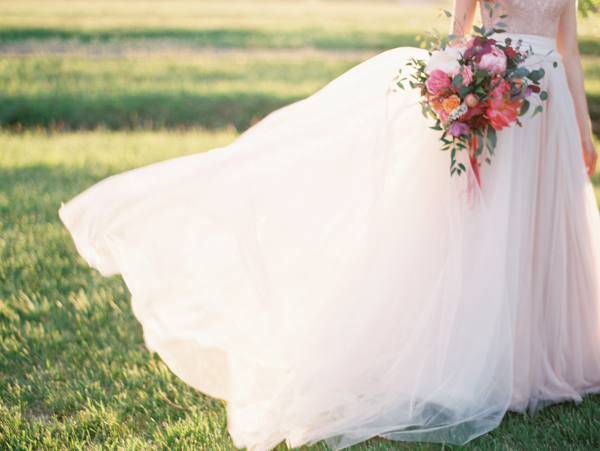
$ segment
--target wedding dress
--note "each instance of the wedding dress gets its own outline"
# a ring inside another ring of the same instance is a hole
[[[555,40],[558,19],[569,0],[503,1],[511,37],[531,46],[540,57],[530,60],[547,71],[541,85],[549,93],[544,112],[500,132],[493,162],[481,164],[481,190],[473,180],[473,173],[449,176],[450,155],[440,151],[439,132],[431,130],[432,121],[421,116],[418,91],[393,89],[398,70],[412,57],[427,58],[426,51],[405,47],[387,51],[355,67],[312,96],[274,112],[227,147],[143,167],[103,180],[63,206],[59,212],[81,255],[104,275],[122,274],[132,294],[132,308],[143,327],[146,342],[182,380],[206,394],[228,401],[228,428],[236,446],[258,451],[270,449],[283,440],[293,447],[325,439],[336,450],[377,435],[396,440],[463,443],[498,426],[507,409],[533,412],[550,403],[580,399],[585,393],[600,392],[600,218],[592,186],[586,176],[574,107]]]

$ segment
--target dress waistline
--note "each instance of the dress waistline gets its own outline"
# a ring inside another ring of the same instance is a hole
[[[530,45],[535,54],[541,56],[545,56],[549,53],[548,58],[553,60],[555,59],[560,60],[560,56],[557,51],[557,43],[556,38],[536,35],[513,33],[502,33],[490,36],[498,41],[504,42],[507,38],[511,38],[513,42],[512,45],[515,46],[518,41],[522,40],[522,47],[528,48]]]

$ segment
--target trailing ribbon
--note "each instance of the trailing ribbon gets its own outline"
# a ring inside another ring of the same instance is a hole
[[[472,136],[471,143],[469,149],[469,158],[473,172],[480,188],[481,188],[481,184],[479,166],[477,160],[478,141],[478,137],[473,134]]]

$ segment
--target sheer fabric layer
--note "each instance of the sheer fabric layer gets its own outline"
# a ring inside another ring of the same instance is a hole
[[[558,32],[560,17],[567,7],[575,8],[575,2],[568,0],[497,0],[488,3],[493,10],[492,17],[489,16],[489,11],[485,6],[485,0],[479,0],[482,20],[486,28],[490,29],[498,23],[506,23],[506,27],[502,27],[508,32],[513,33],[527,33],[531,35],[551,37],[556,37]],[[501,16],[507,17],[503,20]],[[494,5],[498,5],[497,9]]]
[[[65,205],[60,213],[83,257],[105,275],[121,273],[131,290],[133,310],[143,326],[146,341],[182,380],[208,394],[228,401],[228,428],[236,445],[257,451],[268,450],[284,439],[293,447],[326,439],[336,450],[377,435],[393,439],[463,443],[496,427],[508,408],[534,410],[550,402],[575,399],[600,387],[598,296],[600,220],[590,182],[586,179],[574,115],[562,65],[552,69],[552,58],[539,63],[546,69],[545,87],[550,94],[543,113],[499,134],[497,151],[490,166],[482,166],[482,191],[475,185],[472,174],[449,177],[449,159],[429,121],[421,116],[418,93],[391,90],[398,71],[411,58],[426,58],[425,51],[402,47],[384,53],[351,70],[309,98],[275,112],[225,148],[163,162],[112,177],[97,184]],[[525,36],[542,55],[555,40]]]

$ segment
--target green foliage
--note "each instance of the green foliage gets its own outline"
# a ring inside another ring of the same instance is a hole
[[[591,14],[597,13],[600,9],[600,0],[578,0],[578,8],[580,12],[584,17],[587,17]]]

